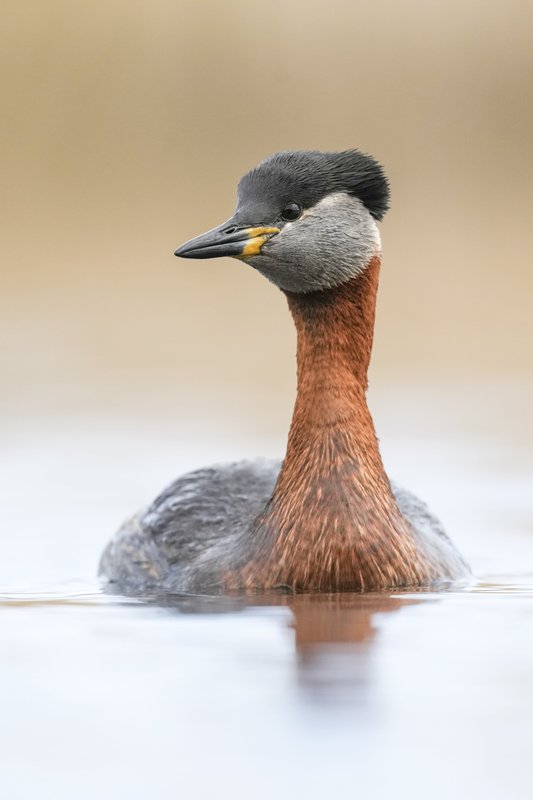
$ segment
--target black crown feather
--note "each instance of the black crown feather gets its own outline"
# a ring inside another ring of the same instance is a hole
[[[243,177],[239,185],[239,194],[249,193],[260,194],[263,199],[277,205],[292,201],[297,201],[307,208],[312,206],[328,195],[337,192],[345,192],[361,200],[372,216],[378,220],[382,219],[389,207],[390,190],[388,180],[381,165],[371,156],[355,149],[339,152],[303,151],[281,152],[269,157],[253,170]]]

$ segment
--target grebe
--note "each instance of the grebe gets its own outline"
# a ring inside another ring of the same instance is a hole
[[[244,261],[277,285],[285,294],[297,330],[297,394],[284,461],[242,461],[198,470],[178,478],[147,508],[125,523],[105,550],[99,567],[111,590],[125,593],[230,592],[282,589],[294,592],[362,591],[427,586],[467,578],[469,569],[439,523],[418,498],[389,482],[382,463],[372,420],[366,401],[367,373],[371,352],[381,247],[377,224],[389,207],[389,186],[382,168],[371,156],[352,149],[344,152],[284,152],[271,156],[245,175],[239,183],[237,208],[232,219],[182,245],[174,254],[188,259],[232,256]]]

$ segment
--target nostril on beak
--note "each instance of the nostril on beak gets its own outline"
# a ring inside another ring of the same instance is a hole
[[[223,232],[228,235],[233,233],[238,230],[236,226],[232,226],[227,228],[223,230]]]

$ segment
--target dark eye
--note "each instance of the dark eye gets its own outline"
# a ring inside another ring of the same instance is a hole
[[[281,215],[283,220],[288,221],[293,221],[299,218],[302,212],[302,208],[297,202],[291,202],[286,205],[282,211]]]

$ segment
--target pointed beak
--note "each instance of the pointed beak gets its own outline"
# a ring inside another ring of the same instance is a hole
[[[179,257],[203,259],[224,256],[231,256],[239,258],[251,257],[259,254],[264,244],[273,236],[279,233],[280,229],[275,227],[245,227],[237,225],[232,219],[219,226],[190,240],[177,249],[174,254]]]

